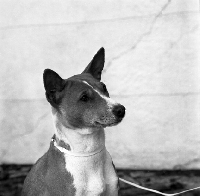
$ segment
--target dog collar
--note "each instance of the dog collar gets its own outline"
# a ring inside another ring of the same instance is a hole
[[[103,152],[101,151],[105,150],[105,146],[103,146],[103,147],[96,150],[96,151],[88,153],[77,153],[70,151],[63,147],[58,145],[54,137],[53,136],[52,141],[54,146],[61,152],[67,155],[77,157],[88,157],[93,156],[97,154]]]

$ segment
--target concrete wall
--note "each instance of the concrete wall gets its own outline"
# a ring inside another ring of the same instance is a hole
[[[39,0],[1,0],[0,5],[0,125],[0,163],[10,162],[21,163],[34,163],[47,149],[54,130],[51,118],[50,106],[45,99],[42,78],[43,69],[48,68],[55,70],[64,78],[81,72],[101,46],[105,46],[106,54],[106,63],[103,75],[103,80],[107,85],[111,97],[125,105],[127,109],[126,117],[122,123],[116,127],[107,128],[107,146],[117,167],[155,169],[200,168],[200,55],[199,24],[200,26],[199,5],[199,0],[143,0],[125,1],[117,0],[107,1]]]

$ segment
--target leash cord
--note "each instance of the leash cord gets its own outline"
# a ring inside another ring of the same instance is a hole
[[[153,192],[161,195],[168,196],[173,196],[181,194],[187,192],[198,189],[200,189],[200,187],[198,187],[187,190],[177,193],[170,194],[164,193],[161,192],[156,190],[144,187],[139,185],[132,182],[130,182],[121,178],[119,178],[119,180],[125,183],[138,188],[141,189],[151,192]]]

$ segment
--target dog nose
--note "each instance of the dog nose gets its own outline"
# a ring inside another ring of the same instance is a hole
[[[114,107],[112,111],[115,116],[121,118],[123,118],[125,114],[125,107],[124,106],[119,104],[119,105],[114,106]]]

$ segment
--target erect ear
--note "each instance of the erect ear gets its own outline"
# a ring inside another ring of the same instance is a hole
[[[59,96],[58,92],[61,92],[63,89],[65,85],[65,82],[57,73],[50,69],[45,69],[44,72],[43,77],[44,87],[46,91],[46,95],[47,99],[51,104],[51,105],[56,106],[53,104],[57,104],[60,97]]]
[[[92,60],[82,73],[89,73],[95,78],[100,81],[101,79],[101,74],[104,66],[105,58],[105,51],[103,47],[101,48],[100,48],[98,52],[95,55]]]
[[[43,78],[45,90],[48,92],[57,91],[61,91],[63,89],[64,81],[57,73],[50,69],[45,69],[44,71]]]

